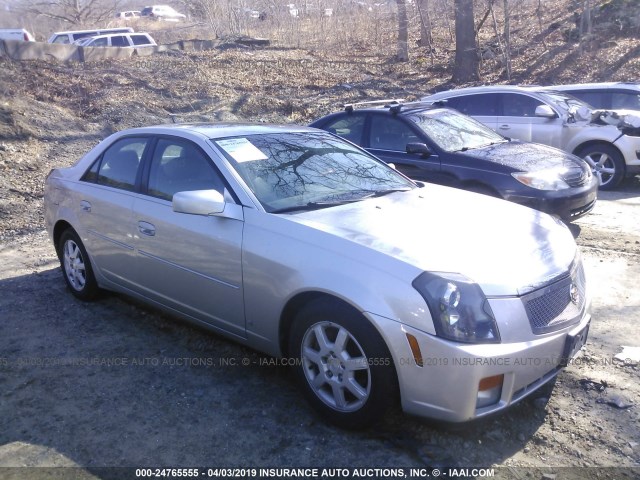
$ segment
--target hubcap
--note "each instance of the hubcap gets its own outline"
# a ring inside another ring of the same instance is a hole
[[[594,174],[597,178],[600,186],[608,184],[616,173],[615,164],[612,158],[605,153],[595,152],[585,156],[585,159],[590,165]]]
[[[64,268],[67,279],[74,290],[80,291],[85,287],[86,281],[86,273],[84,260],[79,247],[73,240],[68,240],[64,243],[63,252]]]
[[[337,410],[348,412],[357,410],[365,404],[370,394],[371,384],[371,374],[368,361],[362,348],[355,338],[343,326],[330,322],[321,322],[310,327],[305,334],[302,343],[302,354],[303,368],[307,381],[317,396],[327,405]]]

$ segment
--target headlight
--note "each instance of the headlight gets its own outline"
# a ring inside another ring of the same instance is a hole
[[[540,190],[548,190],[555,191],[570,188],[568,184],[562,179],[559,172],[554,170],[542,170],[544,171],[530,172],[517,172],[510,174],[521,183],[530,187]]]
[[[435,273],[425,272],[414,280],[412,284],[425,300],[432,316],[437,335],[457,342],[470,343],[499,343],[500,339],[493,313],[486,298],[478,285],[462,275],[451,273]]]

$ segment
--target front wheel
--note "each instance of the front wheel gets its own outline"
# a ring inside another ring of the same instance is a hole
[[[381,419],[397,397],[397,377],[389,350],[378,332],[361,314],[346,305],[324,300],[317,300],[305,306],[297,314],[291,331],[289,348],[292,356],[297,360],[296,374],[307,399],[326,420],[343,428],[364,428]]]
[[[99,289],[94,275],[88,255],[79,237],[73,229],[69,228],[61,236],[58,245],[58,253],[64,278],[73,295],[82,300],[90,300],[96,297]]]
[[[599,182],[599,188],[603,190],[611,190],[617,187],[624,177],[625,171],[625,164],[624,159],[618,150],[609,145],[603,144],[594,144],[580,150],[577,154],[588,162],[591,167]]]

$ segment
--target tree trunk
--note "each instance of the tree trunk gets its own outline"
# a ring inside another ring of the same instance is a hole
[[[420,46],[424,47],[428,47],[431,51],[433,42],[431,22],[429,11],[429,0],[418,0],[417,7],[420,19],[420,25],[421,27],[420,31],[421,35],[420,40]]]
[[[505,70],[507,77],[507,79],[511,80],[511,72],[512,70],[511,65],[510,46],[511,48],[510,37],[510,18],[508,0],[504,0],[503,4],[504,6],[504,45],[505,43],[504,54]]]
[[[479,80],[479,60],[475,40],[475,30],[473,8],[473,0],[455,0],[455,21],[456,49],[454,69],[452,80],[458,83],[462,83]]]
[[[408,61],[409,57],[408,52],[408,20],[405,0],[396,0],[398,11],[398,44],[397,59],[400,61]]]

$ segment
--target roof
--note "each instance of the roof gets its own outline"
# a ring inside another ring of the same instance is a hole
[[[205,122],[201,123],[187,123],[167,124],[136,128],[126,130],[127,134],[138,133],[169,134],[173,134],[177,131],[184,131],[201,135],[207,138],[220,138],[233,136],[276,133],[293,132],[317,132],[318,130],[307,127],[295,125],[279,125],[244,123],[212,123]]]
[[[541,88],[552,90],[558,90],[560,91],[568,89],[577,90],[600,89],[619,88],[624,88],[640,92],[640,83],[636,82],[597,82],[595,83],[586,83],[574,84],[560,85],[546,86]]]

